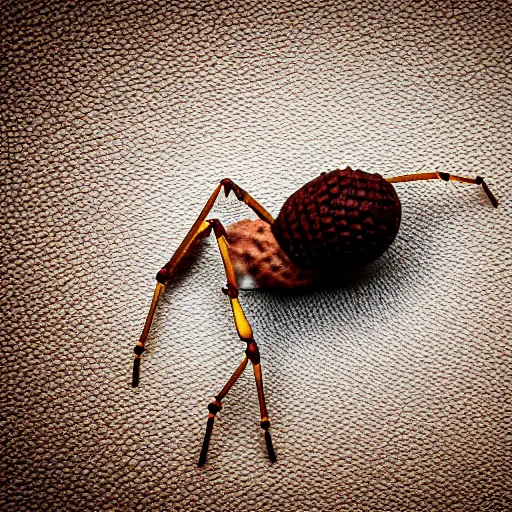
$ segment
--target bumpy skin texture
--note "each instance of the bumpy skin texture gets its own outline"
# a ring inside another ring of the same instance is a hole
[[[226,228],[228,236],[230,254],[237,275],[239,288],[245,289],[262,287],[267,288],[273,287],[286,288],[292,288],[309,285],[314,281],[315,275],[312,271],[302,269],[293,263],[281,248],[272,234],[270,225],[261,220],[250,220],[246,219],[230,225]],[[251,280],[243,279],[250,276]]]
[[[301,267],[333,271],[366,264],[376,259],[391,245],[397,234],[401,217],[401,208],[399,199],[392,185],[386,181],[378,174],[372,174],[349,168],[325,173],[305,185],[290,196],[283,206],[273,226],[273,233],[281,247],[294,262]]]

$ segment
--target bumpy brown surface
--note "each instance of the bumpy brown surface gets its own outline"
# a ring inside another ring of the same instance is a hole
[[[272,233],[271,228],[267,223],[261,220],[246,220],[234,223],[226,228],[228,236],[230,255],[237,274],[237,278],[240,288],[278,287],[289,288],[304,286],[312,283],[314,276],[312,272],[300,268],[292,262],[280,247]]]
[[[288,198],[281,210],[272,228],[275,237],[282,248],[297,265],[316,269],[343,270],[343,268],[366,264],[376,259],[386,250],[395,238],[400,224],[401,212],[400,202],[394,188],[378,174],[371,174],[348,167],[343,170],[337,170],[323,174],[305,185]]]

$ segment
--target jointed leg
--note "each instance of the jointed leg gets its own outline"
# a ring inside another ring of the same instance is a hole
[[[200,468],[205,464],[207,453],[216,415],[222,408],[222,404],[221,402],[247,366],[248,360],[246,355],[227,383],[219,394],[215,396],[215,400],[208,405],[209,414],[208,415],[206,430],[200,455],[198,465]]]
[[[270,460],[275,463],[276,459],[269,430],[270,424],[267,411],[263,387],[259,349],[253,338],[252,329],[245,316],[238,300],[238,289],[234,271],[229,254],[228,249],[225,230],[217,219],[210,221],[215,234],[224,265],[227,279],[227,286],[224,291],[230,300],[236,328],[240,339],[247,342],[246,355],[242,362],[221,392],[215,397],[215,401],[208,406],[209,412],[206,430],[198,465],[203,466],[206,460],[208,447],[216,414],[222,407],[221,401],[244,370],[249,360],[252,364],[255,377],[261,416],[261,426],[265,433],[265,439]]]
[[[385,178],[388,182],[392,183],[412,181],[423,180],[429,180],[436,179],[446,181],[456,181],[465,183],[481,185],[487,196],[495,208],[499,207],[497,200],[490,190],[482,177],[472,178],[451,175],[450,173],[439,172],[435,172],[419,173],[393,177]]]
[[[223,186],[224,187],[226,198],[232,190],[239,201],[243,202],[249,206],[261,219],[271,224],[274,220],[270,213],[245,191],[229,179],[223,179],[217,186],[206,203],[199,215],[187,234],[169,261],[158,273],[156,277],[158,282],[155,289],[152,301],[141,336],[138,343],[134,349],[135,356],[134,360],[132,380],[132,386],[137,387],[139,382],[140,360],[145,347],[145,343],[148,336],[155,311],[159,298],[163,291],[166,284],[168,284],[174,271],[192,245],[196,242],[205,238],[210,234],[211,228],[211,224],[205,221],[213,206]]]
[[[132,376],[132,386],[137,387],[139,383],[140,365],[141,356],[145,349],[145,343],[148,335],[159,298],[165,287],[164,283],[159,281],[156,285],[152,301],[145,323],[144,327],[137,345],[135,346],[134,351],[135,355]],[[180,247],[184,244],[182,243],[174,255],[175,261],[175,266],[172,268],[176,268],[177,262],[181,260],[191,246],[209,236],[211,229],[210,223],[203,221],[199,228],[184,248]]]
[[[245,203],[248,206],[257,214],[260,219],[271,225],[274,221],[272,215],[248,193],[237,185],[232,181],[228,178],[221,180],[221,185],[224,185],[225,194],[227,198],[231,190],[234,192],[238,200]]]

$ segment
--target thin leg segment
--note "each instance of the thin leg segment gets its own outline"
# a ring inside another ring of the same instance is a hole
[[[227,178],[221,182],[225,189],[225,194],[227,198],[231,190],[234,192],[238,200],[246,204],[257,214],[259,218],[270,224],[273,224],[274,220],[272,216],[266,209],[244,190],[233,182],[233,181]]]
[[[264,393],[259,350],[253,338],[252,328],[246,318],[238,299],[238,289],[235,274],[228,250],[225,231],[221,223],[217,219],[210,221],[214,231],[224,265],[228,285],[223,290],[230,300],[235,324],[239,338],[247,343],[246,356],[227,384],[215,399],[208,407],[209,411],[206,430],[198,465],[203,466],[205,462],[216,413],[222,408],[221,400],[231,388],[245,368],[249,360],[251,361],[256,382],[261,418],[261,427],[265,432],[265,439],[270,461],[275,463],[276,457],[269,431],[270,426]]]
[[[149,333],[150,328],[158,301],[161,294],[164,289],[164,285],[157,283],[154,293],[149,312],[148,313],[143,330],[138,343],[134,349],[135,356],[133,365],[132,380],[132,387],[137,387],[139,383],[140,367],[141,356],[145,349],[145,342]]]
[[[179,246],[171,258],[161,270],[157,274],[156,278],[158,282],[155,289],[152,301],[140,339],[134,350],[135,355],[132,376],[132,386],[137,387],[139,383],[140,365],[141,356],[145,348],[145,343],[150,330],[156,308],[159,298],[164,290],[165,285],[169,283],[173,273],[192,245],[206,238],[211,233],[211,223],[205,221],[213,206],[223,186],[227,197],[232,190],[238,199],[246,204],[263,220],[271,224],[274,220],[270,213],[244,190],[229,179],[225,178],[219,183],[209,198],[196,220]]]
[[[482,177],[473,178],[457,176],[452,175],[448,173],[441,172],[437,172],[418,173],[386,178],[385,179],[390,183],[424,180],[432,180],[434,179],[446,181],[455,181],[472,184],[481,185],[487,196],[494,207],[497,208],[499,203],[495,196],[492,193]]]
[[[199,459],[198,466],[201,467],[205,465],[210,440],[216,415],[222,408],[222,399],[224,398],[246,368],[248,361],[248,359],[246,355],[239,366],[235,371],[227,383],[219,394],[215,396],[215,400],[209,404],[208,408],[209,412],[208,416],[206,429],[202,447]]]
[[[251,361],[255,378],[259,402],[261,419],[260,425],[264,432],[265,440],[270,462],[276,462],[276,457],[272,442],[271,436],[269,430],[270,426],[264,393],[261,367],[259,350],[254,340],[252,340],[247,344],[246,355]]]
[[[137,387],[140,379],[140,366],[141,356],[145,349],[145,343],[149,333],[158,301],[166,286],[162,282],[157,282],[149,311],[145,323],[144,327],[137,345],[135,346],[134,351],[135,356],[134,360],[132,376],[132,387]],[[184,247],[177,261],[181,260],[186,253],[187,250],[195,243],[207,237],[211,231],[210,223],[203,221],[199,228],[188,244]]]

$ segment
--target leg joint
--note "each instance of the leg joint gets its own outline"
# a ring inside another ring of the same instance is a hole
[[[238,288],[230,283],[228,282],[226,286],[227,287],[222,287],[222,292],[227,296],[230,298],[234,299],[238,298],[239,292]]]
[[[217,218],[209,220],[208,221],[213,229],[215,235],[217,239],[223,236],[227,238],[227,234],[222,224]]]
[[[140,357],[144,351],[145,349],[146,348],[142,345],[136,345],[134,349],[134,353],[138,356]]]
[[[442,172],[438,172],[439,178],[444,181],[449,181],[450,179],[450,174],[448,173]]]
[[[239,201],[244,202],[247,195],[247,193],[230,179],[226,178],[221,180],[221,184],[224,188],[225,192],[225,196],[228,197],[229,193],[233,191]]]
[[[247,347],[245,352],[247,356],[247,357],[251,362],[254,366],[255,365],[260,363],[260,355],[258,347],[255,341],[251,337],[251,339],[247,341]]]
[[[171,275],[171,271],[169,262],[156,274],[156,279],[160,284],[165,285],[167,284],[169,280]]]
[[[209,404],[207,408],[208,408],[209,412],[215,415],[216,414],[222,409],[222,405],[220,401],[221,400],[215,400],[215,401]]]
[[[262,429],[264,429],[266,432],[270,427],[270,421],[268,417],[263,417],[265,418],[262,418],[260,425]]]
[[[227,194],[229,194],[229,193],[232,188],[234,184],[232,180],[228,178],[223,178],[220,183],[224,187]]]

